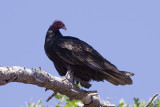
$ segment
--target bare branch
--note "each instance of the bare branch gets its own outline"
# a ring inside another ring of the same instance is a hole
[[[14,66],[12,67],[0,67],[0,85],[4,85],[11,82],[19,82],[27,84],[31,84],[36,85],[40,87],[44,87],[47,89],[53,90],[55,92],[53,93],[57,93],[58,92],[67,96],[71,99],[75,99],[80,100],[83,102],[85,107],[116,107],[113,105],[106,104],[102,101],[101,101],[97,93],[95,94],[97,95],[93,95],[93,93],[89,93],[86,91],[82,89],[81,89],[67,80],[67,78],[65,81],[61,78],[53,76],[46,72],[40,69],[41,70],[34,69],[36,70],[30,69],[28,69],[24,67]],[[48,100],[52,98],[55,94],[54,94],[52,94],[48,99]]]
[[[154,102],[156,98],[159,94],[157,92],[150,100],[146,105],[145,107],[149,107],[150,104]]]

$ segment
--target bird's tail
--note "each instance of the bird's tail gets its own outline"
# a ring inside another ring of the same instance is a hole
[[[121,85],[132,84],[133,83],[130,77],[131,76],[135,75],[134,74],[129,72],[123,71],[116,71],[118,72],[112,71],[103,71],[103,72],[105,75],[105,80],[109,81],[110,82],[115,85]]]

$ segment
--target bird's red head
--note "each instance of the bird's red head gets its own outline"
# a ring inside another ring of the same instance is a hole
[[[55,20],[52,25],[53,26],[53,30],[57,30],[62,29],[66,30],[66,28],[63,22],[59,20]]]

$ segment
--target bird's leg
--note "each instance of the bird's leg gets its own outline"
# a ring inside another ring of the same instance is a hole
[[[65,79],[69,80],[70,82],[74,83],[73,74],[71,70],[68,70],[65,76]]]

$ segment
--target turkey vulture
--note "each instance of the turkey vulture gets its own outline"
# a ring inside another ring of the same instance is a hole
[[[59,20],[55,20],[51,26],[49,28],[46,35],[45,42],[45,46],[44,46],[46,54],[48,57],[53,63],[60,76],[64,76],[69,73],[66,72],[71,72],[71,76],[72,76],[74,81],[71,82],[73,82],[80,83],[83,87],[88,88],[92,85],[89,83],[91,80],[100,81],[106,80],[110,82],[115,85],[121,85],[132,84],[132,80],[131,80],[130,76],[133,76],[135,74],[129,72],[123,71],[118,70],[117,67],[108,61],[102,56],[91,46],[85,42],[77,38],[69,36],[63,36],[59,30],[59,29],[63,29],[67,30],[63,22]]]

